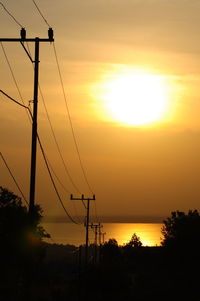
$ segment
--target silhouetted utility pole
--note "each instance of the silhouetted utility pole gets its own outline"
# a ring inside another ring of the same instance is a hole
[[[0,42],[20,42],[27,54],[29,58],[34,65],[34,83],[33,104],[32,127],[32,138],[31,157],[31,161],[30,182],[30,186],[29,209],[29,214],[32,215],[34,206],[35,204],[35,190],[36,168],[36,161],[37,139],[37,118],[38,96],[38,89],[39,67],[39,48],[40,42],[52,42],[54,41],[52,28],[49,28],[48,33],[48,38],[26,38],[26,32],[25,28],[22,28],[20,33],[22,37],[18,38],[0,38]],[[29,53],[24,45],[24,42],[34,42],[35,44],[35,56],[33,61]]]
[[[104,245],[105,239],[106,232],[101,232],[101,234],[103,238],[102,241]]]
[[[99,245],[101,245],[101,237],[102,233],[101,230],[103,227],[104,226],[99,223],[98,227],[99,241]]]
[[[94,255],[95,260],[94,260],[96,264],[97,260],[97,249],[98,241],[97,243],[98,239],[97,240],[99,234],[99,245],[101,245],[101,228],[104,226],[99,223],[97,224],[93,224],[93,222],[90,226],[93,230],[94,228],[95,239],[94,244],[95,244],[94,248],[95,246],[95,257]]]
[[[81,197],[82,198],[74,198],[72,194],[71,195],[71,200],[78,200],[87,201],[86,212],[86,220],[85,224],[86,230],[86,238],[85,255],[85,262],[87,266],[88,260],[88,250],[89,234],[89,218],[90,202],[91,200],[95,200],[95,195],[93,195],[93,198],[85,198],[83,194]]]

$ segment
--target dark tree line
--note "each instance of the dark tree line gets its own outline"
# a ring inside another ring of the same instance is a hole
[[[0,254],[0,300],[30,300],[31,293],[34,301],[71,300],[94,300],[94,294],[97,300],[120,300],[134,300],[138,301],[149,300],[199,300],[198,279],[196,275],[200,268],[200,216],[198,210],[190,210],[186,213],[179,211],[172,212],[170,216],[163,221],[162,233],[163,237],[160,247],[143,247],[140,238],[134,233],[126,245],[120,247],[114,238],[107,241],[100,249],[100,262],[81,268],[78,264],[80,257],[77,252],[77,248],[66,248],[62,246],[62,256],[58,256],[61,246],[57,245],[50,246],[42,241],[47,235],[41,226],[42,212],[40,206],[35,206],[35,210],[31,224],[27,207],[23,205],[21,199],[7,189],[0,187],[0,239],[1,243]],[[38,279],[29,277],[35,268]],[[56,251],[52,259],[46,260],[54,250]],[[27,288],[31,282],[28,296],[23,288]],[[46,248],[50,251],[45,258]],[[45,290],[44,298],[40,297]],[[77,263],[73,260],[77,257]]]

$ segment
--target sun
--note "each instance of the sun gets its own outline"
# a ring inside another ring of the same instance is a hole
[[[168,93],[166,80],[163,76],[155,74],[137,72],[139,73],[131,73],[121,74],[116,76],[110,80],[108,80],[102,84],[102,89],[100,97],[103,101],[104,109],[107,115],[110,115],[110,119],[114,121],[129,125],[142,126],[151,124],[162,120],[167,110],[168,102]]]

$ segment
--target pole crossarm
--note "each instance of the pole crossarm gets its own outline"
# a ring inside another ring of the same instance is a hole
[[[37,37],[35,38],[24,38],[26,39],[18,38],[0,38],[0,42],[35,42],[36,38],[39,42],[54,42],[54,41],[53,37],[52,39],[48,38],[41,38]]]
[[[96,200],[96,198],[94,194],[92,198],[87,198],[86,196],[86,199],[82,193],[81,198],[73,197],[73,194],[71,194],[70,197],[71,200],[83,200],[81,201],[86,200]]]

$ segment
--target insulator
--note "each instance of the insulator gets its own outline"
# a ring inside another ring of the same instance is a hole
[[[50,28],[48,30],[48,36],[50,41],[53,41],[54,35],[53,30],[54,29]]]
[[[20,35],[21,35],[21,39],[24,40],[26,39],[26,32],[25,28],[21,28]]]

